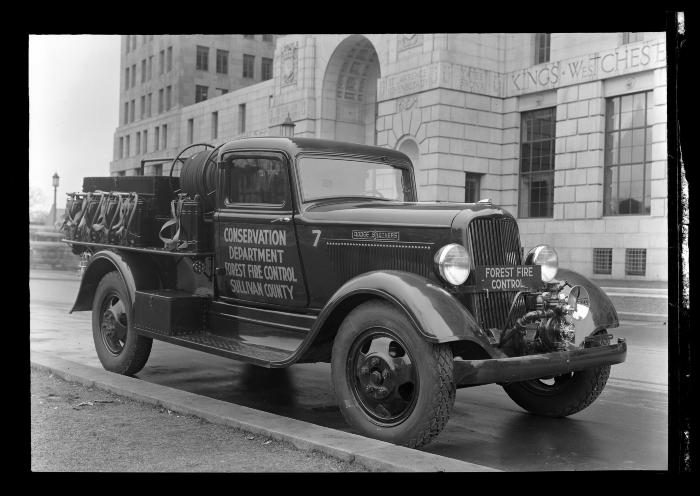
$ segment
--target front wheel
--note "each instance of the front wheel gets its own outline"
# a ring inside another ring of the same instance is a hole
[[[101,280],[95,293],[92,312],[93,337],[97,354],[104,368],[109,371],[125,375],[132,375],[140,371],[145,365],[151,352],[152,339],[137,334],[131,323],[131,302],[128,291],[120,275],[116,272],[109,272]]]
[[[551,417],[565,417],[576,413],[586,408],[596,400],[603,390],[609,377],[611,365],[573,372],[547,379],[539,379],[508,384],[503,386],[505,391],[519,406],[534,414]],[[609,344],[607,338],[603,344]]]
[[[357,306],[343,321],[334,342],[332,356],[332,379],[340,410],[346,421],[363,435],[414,448],[425,445],[438,435],[448,421],[455,399],[455,387],[453,377],[453,357],[449,345],[429,343],[419,336],[405,315],[388,302],[370,301]]]

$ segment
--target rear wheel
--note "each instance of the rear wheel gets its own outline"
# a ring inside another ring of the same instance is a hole
[[[342,323],[334,342],[332,357],[332,379],[341,412],[346,421],[363,435],[410,447],[419,447],[431,441],[446,426],[455,398],[455,387],[453,379],[453,357],[449,345],[429,343],[419,336],[404,314],[387,302],[369,301],[355,308]]]
[[[132,325],[131,320],[131,302],[128,291],[120,275],[116,272],[109,272],[103,277],[98,285],[95,295],[92,312],[93,336],[96,350],[101,363],[106,370],[125,375],[132,375],[140,371],[145,365],[149,357],[153,339],[138,335]]]

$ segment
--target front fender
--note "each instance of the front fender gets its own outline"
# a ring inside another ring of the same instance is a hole
[[[441,343],[463,340],[474,341],[482,347],[490,347],[490,343],[472,315],[462,304],[443,288],[426,278],[417,274],[400,271],[372,271],[360,275],[348,281],[335,292],[319,315],[312,332],[320,330],[327,321],[344,303],[360,295],[383,298],[392,302],[405,312],[418,333],[430,342]]]
[[[565,281],[571,286],[578,285],[582,286],[588,291],[591,305],[590,308],[590,314],[591,318],[589,324],[591,333],[604,329],[618,327],[619,323],[618,315],[614,306],[607,294],[594,283],[582,275],[569,269],[560,268],[557,273],[556,280],[560,282]]]
[[[134,304],[136,289],[153,289],[162,287],[160,278],[154,264],[141,254],[128,252],[119,252],[108,250],[104,250],[96,253],[91,257],[82,278],[76,301],[70,312],[92,310],[94,294],[101,279],[107,273],[116,270],[121,276],[131,297],[132,306]]]

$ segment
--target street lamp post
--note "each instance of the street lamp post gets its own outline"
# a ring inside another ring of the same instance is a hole
[[[52,177],[52,184],[54,189],[53,208],[53,223],[55,226],[57,218],[57,213],[56,209],[57,207],[56,202],[57,188],[59,184],[59,176],[56,172]]]
[[[282,131],[282,136],[285,137],[292,137],[294,136],[294,132],[295,124],[292,120],[289,114],[285,120],[281,125]]]

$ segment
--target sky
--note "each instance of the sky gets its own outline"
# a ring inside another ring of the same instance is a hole
[[[66,193],[81,190],[83,176],[107,176],[113,152],[113,135],[118,123],[120,59],[120,37],[115,35],[33,35],[29,37],[29,186],[42,190],[44,200],[40,208],[48,212],[53,202],[52,176],[56,171],[60,177],[57,198],[58,209],[65,207]]]

